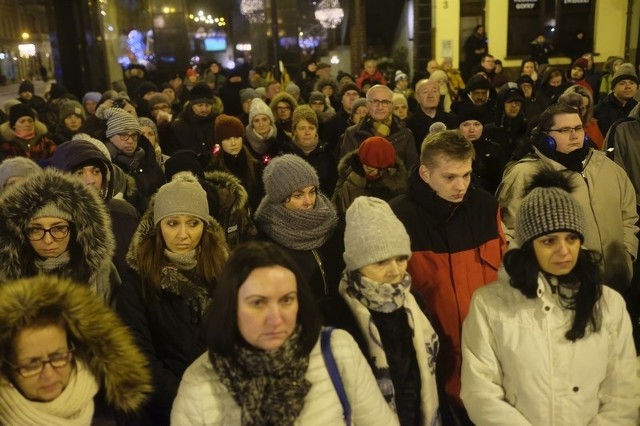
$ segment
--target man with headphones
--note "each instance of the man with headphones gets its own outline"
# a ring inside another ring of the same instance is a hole
[[[625,171],[606,156],[604,152],[593,149],[591,144],[586,144],[585,132],[578,110],[567,105],[556,104],[549,107],[541,114],[538,125],[531,133],[530,140],[532,146],[529,154],[507,167],[496,195],[501,209],[502,219],[509,240],[513,235],[516,212],[522,200],[523,192],[533,175],[542,168],[566,170],[575,189],[572,194],[583,208],[587,225],[584,246],[601,254],[605,283],[622,292],[630,285],[632,274],[632,265],[638,250],[636,201],[634,188]]]

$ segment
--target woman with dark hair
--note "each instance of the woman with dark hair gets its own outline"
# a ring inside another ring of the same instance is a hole
[[[598,254],[582,247],[587,229],[587,223],[581,206],[570,193],[573,185],[563,172],[543,170],[531,179],[517,214],[515,240],[518,246],[505,253],[503,270],[497,282],[476,290],[462,333],[462,385],[461,396],[471,420],[478,425],[526,425],[595,424],[638,425],[640,405],[640,380],[637,375],[637,363],[630,322],[622,296],[602,283]]]
[[[121,281],[112,261],[115,249],[115,245],[110,216],[104,203],[99,197],[98,193],[88,187],[79,179],[54,169],[45,169],[42,173],[32,174],[2,193],[0,201],[0,282],[43,274],[67,277],[89,286],[93,292],[107,303],[111,302],[116,288]]]
[[[228,249],[223,231],[219,224],[210,216],[206,193],[192,174],[184,172],[175,175],[172,181],[164,185],[158,190],[133,237],[127,257],[130,269],[117,296],[117,309],[127,325],[131,327],[142,349],[151,363],[155,391],[145,409],[153,425],[168,425],[171,405],[177,391],[180,379],[185,370],[205,349],[200,334],[200,326],[205,310],[211,301],[213,292],[227,257]]]
[[[566,76],[560,69],[553,67],[547,67],[540,78],[536,82],[536,94],[542,101],[546,107],[556,103],[558,98],[570,84],[566,80]]]
[[[336,211],[330,200],[320,191],[320,182],[316,170],[306,161],[297,155],[285,154],[272,160],[265,169],[263,179],[266,193],[255,214],[256,224],[264,239],[276,242],[295,259],[301,269],[306,282],[310,285],[318,300],[327,295],[336,293],[344,263],[342,259],[343,245],[342,237],[344,228],[339,225]]]
[[[335,330],[330,337],[329,349],[320,349],[320,319],[313,295],[293,259],[275,244],[266,242],[248,242],[238,247],[229,258],[219,282],[206,322],[207,352],[198,358],[185,372],[172,411],[172,425],[291,425],[296,424],[315,425],[344,424],[343,408],[323,358],[323,351],[331,350],[351,409],[351,422],[356,425],[395,425],[398,421],[377,390],[375,380],[367,363],[352,337],[344,331]]]
[[[132,415],[141,407],[151,390],[151,378],[147,361],[134,342],[134,338],[118,317],[83,285],[75,283],[68,279],[51,276],[41,275],[5,283],[0,288],[0,412],[0,423],[4,425],[67,425],[114,424],[116,413]],[[103,398],[110,408],[102,406]]]

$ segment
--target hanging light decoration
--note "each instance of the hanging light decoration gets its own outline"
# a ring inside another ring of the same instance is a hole
[[[260,23],[264,22],[265,18],[264,11],[264,0],[242,0],[240,6],[240,10],[242,15],[246,17],[250,23]]]
[[[340,4],[339,0],[322,0],[318,5],[315,13],[315,17],[320,23],[323,28],[332,29],[337,27],[342,21],[344,16],[344,12]]]

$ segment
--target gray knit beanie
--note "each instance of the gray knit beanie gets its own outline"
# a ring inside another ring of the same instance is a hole
[[[268,164],[263,173],[263,179],[266,195],[269,201],[277,204],[281,203],[294,192],[303,188],[310,186],[314,186],[319,189],[319,179],[316,170],[306,161],[297,155],[291,154],[285,154],[275,158]]]
[[[65,100],[59,104],[59,119],[61,122],[71,115],[74,114],[81,118],[83,120],[87,119],[86,118],[85,112],[84,108],[79,102],[71,100]]]
[[[35,212],[31,218],[31,220],[43,217],[47,217],[60,218],[68,221],[72,220],[71,212],[61,209],[55,202],[51,202],[46,204],[41,208]]]
[[[254,118],[259,115],[266,115],[270,119],[272,124],[276,122],[275,121],[273,113],[269,106],[260,98],[254,98],[251,102],[249,114],[249,124],[252,125]]]
[[[31,159],[24,157],[15,157],[6,159],[0,163],[0,192],[3,188],[8,180],[14,177],[26,177],[32,174],[43,172],[42,171],[41,167]]]
[[[209,222],[209,208],[207,199],[207,195],[205,191],[192,173],[188,172],[181,172],[174,175],[172,181],[161,186],[155,197],[154,210],[154,224],[157,225],[163,218],[173,215],[191,215],[199,218],[203,220],[205,224]]]
[[[107,122],[106,136],[109,138],[114,135],[122,133],[133,132],[141,133],[140,126],[136,118],[129,113],[119,108],[107,108],[102,115]]]
[[[246,89],[241,89],[239,92],[241,103],[244,103],[245,101],[254,99],[259,97],[258,93],[252,88],[244,88]]]
[[[343,256],[347,270],[354,271],[366,266],[397,256],[411,256],[410,238],[404,226],[394,214],[387,202],[374,197],[361,196],[356,198],[346,212],[346,226],[344,237],[345,251]]]
[[[638,77],[636,73],[634,65],[630,63],[624,63],[620,65],[620,66],[617,72],[614,73],[611,83],[611,88],[613,88],[621,81],[625,80],[629,80],[633,81],[638,85]]]
[[[516,214],[515,235],[515,240],[519,247],[532,240],[544,235],[556,232],[576,232],[583,243],[586,226],[582,208],[571,194],[572,187],[568,179],[559,172],[553,171],[543,171],[535,175],[529,185],[530,190],[524,198]]]

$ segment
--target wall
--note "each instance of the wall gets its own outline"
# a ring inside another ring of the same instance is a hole
[[[434,49],[435,47],[434,57],[439,63],[444,56],[452,58],[454,67],[459,67],[461,45],[460,34],[460,0],[435,0],[433,13],[434,31]]]

